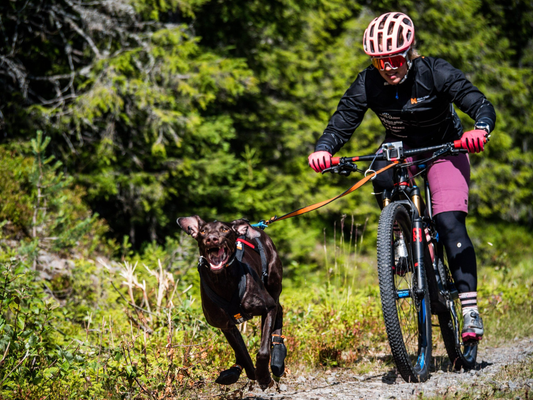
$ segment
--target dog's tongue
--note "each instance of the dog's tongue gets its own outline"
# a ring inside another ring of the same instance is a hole
[[[226,254],[224,248],[222,247],[223,248],[219,248],[216,254],[214,252],[210,255],[209,259],[211,266],[212,269],[218,269],[222,268],[225,260],[225,256]]]
[[[215,256],[214,251],[211,257],[211,259],[212,263],[216,264],[220,264],[224,259],[225,252],[223,248],[220,248],[216,254]]]

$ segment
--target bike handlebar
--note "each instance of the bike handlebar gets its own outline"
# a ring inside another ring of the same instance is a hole
[[[384,143],[381,148],[381,153],[376,153],[367,155],[350,157],[331,157],[331,165],[335,166],[343,163],[359,161],[386,160],[392,161],[397,160],[403,160],[407,157],[429,152],[434,152],[433,156],[439,156],[448,153],[453,153],[468,152],[462,147],[461,140],[455,140],[455,141],[439,145],[407,150],[403,150],[403,142]]]

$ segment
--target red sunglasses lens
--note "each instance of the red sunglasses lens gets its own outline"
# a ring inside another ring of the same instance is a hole
[[[401,67],[405,64],[406,60],[404,56],[402,55],[396,55],[394,56],[378,58],[372,58],[372,64],[377,68],[380,70],[384,70],[387,63],[389,64],[391,68],[396,69]]]

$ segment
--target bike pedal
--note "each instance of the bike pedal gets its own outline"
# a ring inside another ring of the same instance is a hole
[[[482,336],[479,336],[477,335],[473,332],[467,332],[462,334],[463,343],[466,345],[469,344],[475,344],[482,340]]]

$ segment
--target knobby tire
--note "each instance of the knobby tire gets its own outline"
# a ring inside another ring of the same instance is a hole
[[[418,284],[417,272],[415,268],[411,244],[411,219],[403,204],[393,202],[382,210],[379,222],[377,240],[378,264],[378,275],[383,315],[392,355],[399,373],[406,382],[422,382],[428,379],[431,360],[431,318],[430,303],[425,273],[422,269],[422,278],[424,282],[424,291],[423,296],[417,296],[415,292]],[[407,250],[406,257],[399,257],[394,248],[402,236]]]

